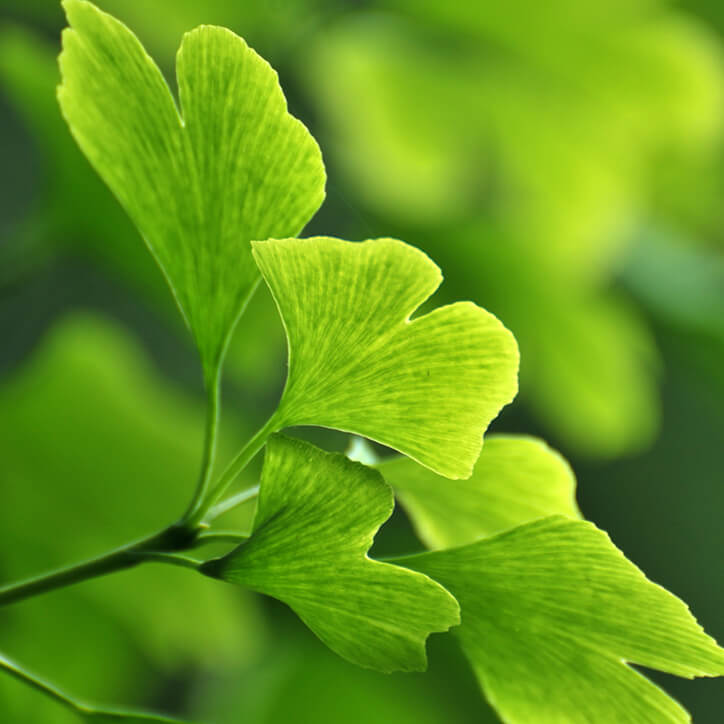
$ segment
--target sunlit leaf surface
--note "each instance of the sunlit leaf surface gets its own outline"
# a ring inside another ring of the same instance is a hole
[[[462,625],[455,630],[486,695],[504,720],[516,724],[542,723],[633,724],[689,721],[687,713],[672,699],[627,664],[631,663],[689,678],[724,674],[724,652],[701,629],[683,602],[650,581],[614,547],[609,538],[590,523],[553,516],[461,548],[424,554],[395,561],[426,573],[450,589],[461,604]]]
[[[459,622],[457,602],[441,586],[418,573],[366,557],[376,531],[393,511],[393,493],[377,472],[337,454],[326,453],[308,443],[277,436],[269,440],[252,538],[224,557],[207,562],[202,569],[205,573],[278,598],[288,604],[325,644],[344,658],[365,667],[383,671],[424,669],[426,665],[425,640],[430,633],[444,631]]]
[[[484,446],[472,476],[465,480],[449,481],[418,465],[408,458],[400,457],[382,462],[377,467],[396,492],[412,520],[421,539],[429,548],[436,549],[463,545],[533,520],[555,514],[580,517],[575,501],[575,478],[566,461],[542,441],[530,437],[493,435],[486,438]]]
[[[496,318],[471,302],[459,302],[410,319],[415,310],[434,292],[442,280],[440,270],[424,253],[398,240],[384,239],[355,243],[326,238],[254,242],[254,255],[279,307],[289,342],[289,374],[277,414],[278,426],[312,424],[358,433],[399,450],[437,472],[451,478],[468,477],[479,454],[485,428],[517,391],[518,350],[514,338]]]
[[[207,377],[215,376],[230,333],[259,276],[250,255],[249,240],[297,235],[322,202],[325,176],[319,148],[304,126],[289,114],[275,71],[237,36],[223,28],[203,26],[185,35],[177,59],[180,112],[162,74],[127,27],[83,0],[67,0],[64,4],[71,28],[64,32],[59,99],[65,117],[80,147],[129,213],[163,270],[199,348]]]

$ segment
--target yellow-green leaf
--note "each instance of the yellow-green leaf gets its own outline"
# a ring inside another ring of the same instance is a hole
[[[517,390],[518,351],[514,338],[496,317],[470,302],[457,302],[410,320],[410,316],[437,288],[442,279],[440,270],[424,253],[398,240],[384,239],[355,243],[328,238],[273,240],[253,243],[253,254],[273,294],[285,326],[289,347],[289,369],[286,387],[276,415],[278,427],[290,425],[319,425],[360,434],[396,449],[448,478],[469,477],[480,452],[483,432],[504,405],[511,401]]]
[[[615,547],[607,536],[590,523],[553,516],[459,548],[394,561],[425,573],[444,584],[460,601],[463,623],[455,631],[487,697],[506,723],[517,724],[657,724],[690,721],[686,712],[674,700],[627,664],[631,663],[685,677],[724,675],[724,651],[703,631],[682,601],[652,582]]]
[[[319,148],[304,126],[289,114],[275,71],[239,38],[227,29],[204,25],[185,35],[177,59],[180,112],[162,74],[136,38],[124,25],[84,0],[65,0],[64,6],[71,27],[64,31],[59,96],[62,111],[79,146],[128,212],[161,267],[200,350],[207,379],[216,375],[231,331],[259,277],[250,252],[250,240],[298,234],[323,201],[325,176]]]
[[[403,457],[387,460],[376,466],[394,489],[411,518],[420,538],[428,548],[437,549],[463,545],[537,519],[559,513],[574,518],[581,517],[575,501],[575,476],[566,461],[542,441],[530,437],[494,435],[487,437],[473,474],[469,479],[451,482]]]
[[[201,566],[204,573],[270,595],[287,603],[327,646],[344,658],[362,666],[388,672],[395,670],[423,670],[426,666],[425,641],[430,633],[444,631],[459,622],[458,604],[446,590],[425,575],[366,557],[375,533],[393,511],[393,492],[377,472],[338,454],[327,453],[305,442],[277,436],[269,440],[260,488],[258,509],[251,538],[222,558],[212,560]]]

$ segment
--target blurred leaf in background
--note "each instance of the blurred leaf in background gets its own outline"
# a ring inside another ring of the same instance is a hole
[[[651,373],[652,344],[638,314],[611,297],[610,279],[623,249],[648,211],[649,189],[662,154],[698,159],[713,153],[721,141],[724,68],[720,49],[707,29],[661,6],[644,3],[536,3],[523,0],[492,7],[469,3],[383,2],[384,9],[344,18],[316,39],[307,74],[307,91],[317,99],[340,168],[371,212],[417,230],[422,245],[478,299],[508,322],[522,345],[522,392],[543,420],[571,447],[591,455],[609,457],[640,448],[651,440],[657,428],[657,394]]]
[[[181,512],[193,486],[201,442],[203,408],[196,400],[165,383],[126,331],[94,316],[80,315],[62,320],[20,372],[5,381],[0,391],[0,455],[3,461],[2,530],[13,546],[3,546],[0,562],[3,580],[18,579],[95,555],[169,524],[170,516]],[[150,688],[146,681],[195,669],[233,664],[248,655],[264,636],[250,600],[184,571],[151,565],[7,607],[0,618],[0,638],[3,650],[89,699],[144,704]],[[21,712],[32,721],[55,721],[53,704],[2,677],[3,714],[21,722]],[[230,420],[234,437],[223,441],[227,456],[246,431],[243,424]],[[252,509],[236,513],[241,528],[250,526]]]
[[[381,674],[349,664],[331,652],[305,628],[294,625],[290,614],[273,609],[274,619],[271,646],[259,651],[254,659],[210,684],[203,694],[203,700],[211,702],[211,720],[220,724],[273,724],[290,721],[306,724],[325,722],[337,724],[367,724],[371,721],[405,724],[491,724],[500,720],[480,697],[474,676],[451,636],[431,636],[428,645],[430,656],[428,672],[422,673]]]

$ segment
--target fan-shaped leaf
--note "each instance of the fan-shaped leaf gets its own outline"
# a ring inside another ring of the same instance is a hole
[[[514,338],[493,315],[467,301],[442,307],[410,321],[410,316],[436,289],[442,280],[439,268],[422,252],[400,241],[385,239],[355,243],[326,238],[274,240],[253,243],[253,254],[276,300],[287,332],[289,347],[289,374],[277,415],[279,426],[313,424],[355,432],[395,448],[437,472],[451,478],[468,477],[480,453],[484,429],[517,392],[518,351]]]
[[[683,602],[650,581],[614,547],[609,538],[590,523],[553,516],[461,548],[429,553],[395,561],[430,575],[450,589],[460,602],[463,622],[456,633],[489,700],[506,722],[517,724],[539,723],[634,724],[689,721],[687,713],[661,690],[629,666],[628,662],[686,677],[724,675],[724,651],[701,629]]]
[[[226,556],[205,563],[202,572],[267,594],[286,602],[329,648],[354,663],[383,671],[424,669],[426,665],[425,641],[430,632],[443,631],[459,622],[457,602],[447,591],[424,575],[366,557],[376,531],[393,511],[392,491],[377,472],[337,454],[326,453],[305,442],[277,436],[268,442],[259,495],[259,505],[251,538]]]
[[[319,148],[304,126],[289,114],[275,71],[238,37],[225,28],[202,26],[184,36],[176,66],[182,116],[160,71],[127,27],[83,0],[65,0],[64,5],[71,27],[64,32],[60,63],[63,80],[58,92],[62,111],[80,147],[128,212],[164,272],[200,350],[207,378],[216,374],[228,337],[259,276],[248,247],[250,240],[298,234],[322,202],[325,176]]]

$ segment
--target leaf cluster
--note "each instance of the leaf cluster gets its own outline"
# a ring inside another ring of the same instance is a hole
[[[428,635],[452,629],[491,704],[507,722],[686,721],[686,711],[628,664],[638,664],[688,677],[724,674],[724,653],[701,629],[683,603],[645,578],[596,527],[580,519],[573,475],[563,459],[540,441],[525,437],[483,435],[491,421],[517,393],[518,349],[512,334],[493,315],[469,301],[418,312],[443,280],[439,268],[419,250],[393,238],[353,242],[326,237],[298,238],[323,200],[325,173],[319,148],[307,129],[289,113],[275,73],[241,38],[222,28],[203,26],[185,35],[177,57],[178,105],[158,68],[128,28],[83,0],[64,0],[69,27],[64,33],[58,101],[75,140],[128,214],[163,273],[199,353],[207,395],[207,426],[197,487],[185,514],[165,531],[66,572],[0,589],[0,604],[64,582],[152,561],[178,565],[286,602],[327,647],[354,664],[384,672],[424,670]],[[234,327],[261,278],[270,289],[288,341],[288,375],[281,399],[265,425],[219,470],[220,379],[225,352]],[[357,434],[402,454],[368,466],[281,434],[282,429],[310,424]],[[392,513],[396,494],[429,552],[381,561],[368,555],[376,533]],[[65,699],[87,721],[171,721],[158,717],[89,708]],[[217,518],[257,497],[252,529],[218,529]],[[266,455],[259,485],[233,493],[232,486],[262,448]],[[37,680],[7,660],[2,668],[42,689]],[[202,555],[207,543],[227,544],[221,555]]]

